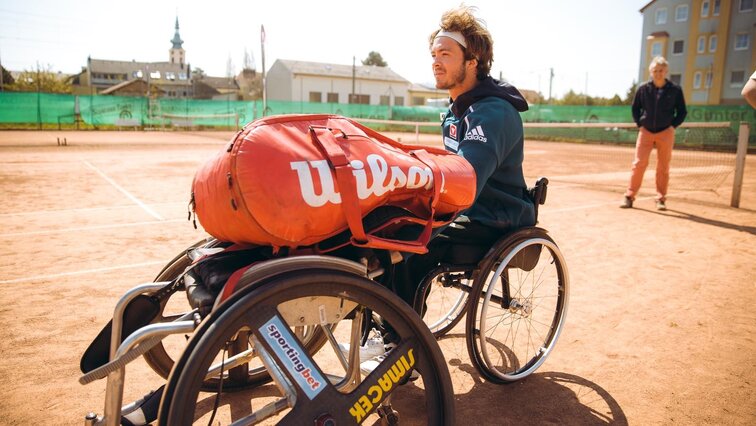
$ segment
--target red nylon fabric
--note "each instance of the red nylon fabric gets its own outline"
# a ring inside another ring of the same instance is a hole
[[[202,165],[195,175],[192,187],[197,218],[208,233],[223,241],[287,247],[309,246],[348,229],[348,214],[364,216],[379,206],[388,205],[400,207],[437,226],[471,205],[475,195],[475,173],[470,164],[463,158],[440,149],[404,145],[344,117],[333,115],[288,115],[267,117],[248,124],[227,146]],[[336,167],[340,167],[341,179],[352,178],[344,188],[339,188]],[[435,207],[430,208],[435,189],[439,189]],[[434,174],[441,177],[441,188],[435,188]],[[412,155],[412,150],[424,149],[426,153]]]

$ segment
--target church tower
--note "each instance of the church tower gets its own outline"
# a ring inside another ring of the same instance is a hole
[[[185,60],[185,52],[183,48],[182,49],[183,40],[181,40],[179,33],[179,26],[178,17],[176,17],[175,26],[175,33],[172,40],[172,47],[169,51],[169,59],[171,64],[179,64],[183,67]]]

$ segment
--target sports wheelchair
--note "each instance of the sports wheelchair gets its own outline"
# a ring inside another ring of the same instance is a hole
[[[552,350],[562,328],[566,312],[569,285],[563,257],[544,229],[524,228],[502,238],[476,263],[439,266],[419,287],[414,310],[381,284],[386,262],[397,262],[395,253],[384,253],[352,259],[330,255],[299,253],[272,254],[262,247],[238,248],[214,239],[201,240],[168,263],[153,282],[132,288],[116,304],[113,319],[101,332],[83,356],[81,384],[107,377],[104,415],[87,414],[86,425],[117,425],[134,404],[122,406],[126,365],[142,355],[151,369],[167,381],[161,392],[158,424],[171,425],[202,423],[256,424],[268,418],[282,424],[358,424],[377,414],[383,424],[397,424],[401,408],[412,407],[413,415],[426,416],[417,420],[429,424],[454,424],[454,396],[449,372],[436,338],[451,329],[467,313],[466,338],[470,356],[483,377],[499,384],[523,378],[536,370]],[[393,329],[395,346],[366,370],[359,349],[376,325],[387,323]],[[547,181],[541,179],[531,194],[539,205],[544,202]],[[227,267],[224,274],[201,274],[201,268],[214,263]],[[273,382],[279,393],[274,394],[268,383]],[[455,302],[446,306],[451,295]]]

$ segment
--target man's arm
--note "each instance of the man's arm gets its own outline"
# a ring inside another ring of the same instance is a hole
[[[639,128],[641,126],[641,122],[640,122],[642,105],[641,104],[641,97],[640,93],[642,89],[643,85],[639,85],[635,93],[631,109],[632,111],[632,116],[634,121]]]
[[[687,111],[683,93],[682,89],[678,89],[678,93],[676,98],[675,111],[675,115],[672,121],[672,127],[676,128],[683,123],[687,115]]]
[[[741,94],[752,107],[756,109],[756,77],[756,71],[748,81],[743,88]]]

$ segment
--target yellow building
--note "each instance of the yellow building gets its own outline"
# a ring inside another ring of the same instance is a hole
[[[756,11],[754,5],[755,0],[652,0],[639,10],[643,17],[642,45],[639,69],[639,82],[649,80],[648,65],[654,56],[664,56],[669,63],[669,79],[682,86],[687,104],[695,105],[737,105],[746,103],[740,94],[743,86],[756,68],[756,50],[753,46],[756,30]]]

